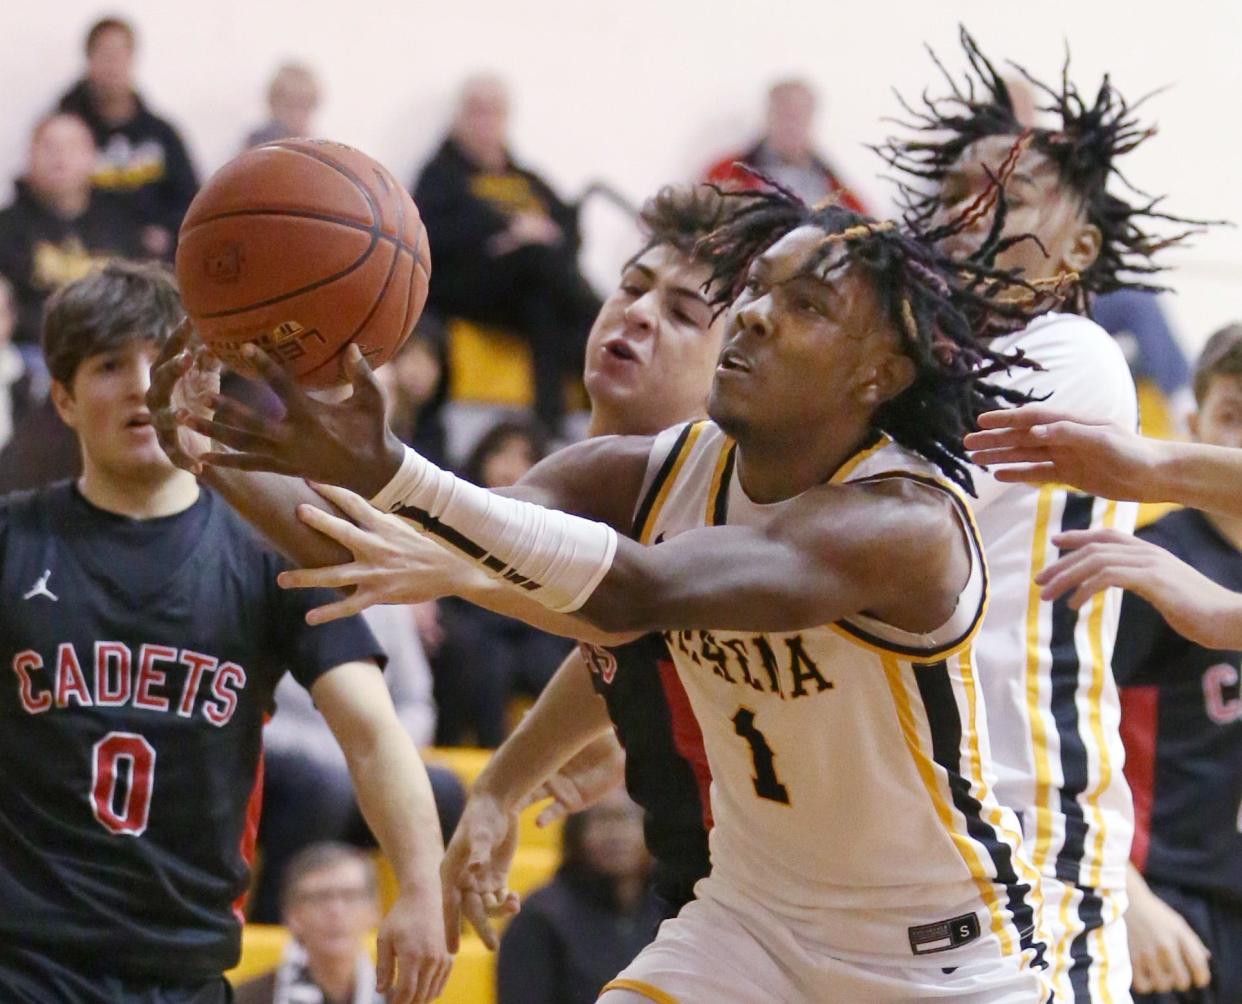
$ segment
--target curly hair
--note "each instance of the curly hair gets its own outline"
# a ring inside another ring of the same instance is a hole
[[[657,246],[669,246],[685,256],[694,257],[699,241],[720,224],[724,217],[724,198],[714,186],[706,184],[665,186],[645,202],[639,214],[639,221],[646,237],[644,244],[626,263],[631,264]]]
[[[938,241],[906,225],[872,219],[830,202],[811,207],[785,188],[745,167],[766,186],[759,191],[725,194],[732,209],[724,223],[702,241],[698,252],[713,268],[709,282],[713,305],[722,311],[739,295],[752,262],[785,235],[800,227],[816,227],[824,236],[799,273],[830,282],[848,267],[858,267],[876,289],[883,311],[899,335],[903,352],[914,362],[916,375],[910,387],[878,408],[872,422],[877,430],[936,464],[948,478],[973,494],[973,484],[961,438],[974,428],[977,415],[1001,404],[1026,403],[1028,397],[987,381],[987,377],[1015,366],[1034,366],[1019,353],[1002,353],[988,346],[990,337],[1020,329],[1048,307],[1048,297],[1059,293],[1041,290],[993,264],[994,255],[1008,243],[1000,238],[1004,217],[1003,201],[997,206],[988,237],[980,251],[967,260],[951,258],[938,249]],[[941,237],[967,226],[979,210],[974,206],[936,233]]]
[[[1106,74],[1090,102],[1070,79],[1068,49],[1057,88],[1040,82],[1018,64],[1010,64],[1048,102],[1039,108],[1057,119],[1057,128],[1030,128],[1017,121],[1008,85],[963,26],[959,36],[969,65],[961,80],[955,79],[929,47],[928,51],[948,86],[948,96],[932,97],[925,90],[917,107],[897,97],[911,121],[897,123],[913,133],[912,137],[892,137],[873,150],[914,183],[899,182],[905,218],[914,226],[928,228],[940,207],[938,188],[969,146],[991,136],[1014,136],[1016,146],[1028,142],[1057,167],[1061,183],[1079,196],[1087,221],[1099,229],[1102,243],[1097,259],[1080,277],[1079,309],[1085,308],[1085,292],[1100,293],[1120,288],[1163,289],[1146,278],[1164,269],[1153,260],[1155,254],[1217,222],[1173,216],[1161,210],[1162,197],[1152,197],[1129,183],[1116,162],[1153,135],[1156,127],[1141,123],[1136,112],[1154,92],[1133,103],[1126,102]],[[1173,222],[1184,229],[1167,236],[1151,232],[1152,221]],[[1130,193],[1127,199],[1107,188],[1114,177]]]

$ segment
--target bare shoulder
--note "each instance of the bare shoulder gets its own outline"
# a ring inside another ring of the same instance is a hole
[[[507,494],[553,508],[605,522],[623,532],[627,531],[642,488],[648,461],[655,439],[647,436],[600,436],[577,443],[558,451],[539,463]]]

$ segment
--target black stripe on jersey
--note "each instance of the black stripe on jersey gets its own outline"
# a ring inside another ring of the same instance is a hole
[[[1084,928],[1073,940],[1070,947],[1070,956],[1072,960],[1068,975],[1074,994],[1074,1001],[1090,1001],[1092,997],[1090,987],[1090,970],[1094,961],[1088,943],[1088,938],[1091,933],[1103,926],[1103,908],[1102,898],[1095,890],[1085,887],[1079,887],[1083,897],[1078,909],[1079,918]]]
[[[913,481],[942,492],[947,495],[961,516],[963,525],[969,532],[981,560],[982,588],[980,603],[970,624],[957,638],[932,648],[903,645],[874,635],[860,627],[845,620],[836,621],[836,625],[848,633],[875,647],[913,659],[938,659],[945,653],[950,652],[965,642],[978,627],[985,611],[989,587],[987,561],[982,560],[983,548],[964,502],[956,494],[934,479],[906,472],[887,472],[854,481],[850,484],[870,484],[893,479],[901,479]]]
[[[525,590],[532,591],[541,588],[540,584],[518,573],[484,548],[454,528],[445,524],[425,510],[415,506],[404,506],[394,511],[397,515],[417,523],[425,532],[436,536],[510,582]]]
[[[932,739],[933,760],[947,772],[954,806],[966,820],[968,834],[986,849],[997,876],[995,881],[1006,886],[1006,905],[1019,932],[1021,949],[1033,951],[1032,965],[1038,968],[1046,967],[1044,942],[1036,940],[1034,911],[1028,899],[1032,889],[1029,883],[1021,881],[1014,866],[1011,848],[999,838],[994,828],[981,817],[982,805],[971,791],[970,781],[959,772],[963,751],[962,725],[946,662],[941,662],[914,667],[915,677],[927,717]]]
[[[1064,782],[1059,791],[1061,811],[1065,818],[1065,838],[1057,857],[1055,873],[1063,881],[1075,884],[1079,882],[1088,826],[1080,799],[1089,782],[1089,763],[1086,745],[1081,734],[1076,697],[1080,682],[1081,667],[1075,637],[1080,612],[1070,608],[1067,594],[1053,603],[1050,640],[1051,662],[1051,691],[1050,704],[1060,743],[1060,757]],[[1061,524],[1061,532],[1089,529],[1092,521],[1094,497],[1078,493],[1069,493],[1066,498]]]
[[[696,423],[687,423],[679,435],[664,462],[657,473],[635,516],[632,537],[636,540],[640,540],[653,507],[662,487],[670,475],[684,449],[691,432]]]
[[[712,511],[712,526],[721,526],[727,524],[728,514],[728,504],[730,489],[736,458],[737,446],[735,442],[729,445]]]

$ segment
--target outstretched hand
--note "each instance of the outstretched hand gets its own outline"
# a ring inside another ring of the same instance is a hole
[[[536,825],[543,828],[594,805],[624,782],[625,770],[625,753],[613,731],[609,730],[590,742],[534,791],[525,802],[527,806],[549,798],[553,800],[541,810],[536,819]]]
[[[418,604],[458,592],[482,573],[425,536],[401,518],[379,512],[364,499],[348,490],[327,485],[311,486],[348,518],[342,519],[311,505],[298,506],[297,515],[305,524],[351,551],[354,561],[324,568],[287,570],[279,575],[278,584],[285,588],[353,589],[349,596],[307,612],[307,623],[318,624],[355,614],[377,604]]]
[[[1242,595],[1227,590],[1161,547],[1114,529],[1063,532],[1052,540],[1065,554],[1034,577],[1044,600],[1053,601],[1069,593],[1069,607],[1076,609],[1097,593],[1111,587],[1119,587],[1135,593],[1154,606],[1176,633],[1207,648],[1227,650],[1242,648]]]
[[[264,418],[240,403],[224,397],[216,399],[214,418],[191,415],[186,421],[189,427],[235,452],[209,452],[200,459],[205,463],[242,470],[275,472],[348,488],[368,498],[376,494],[400,468],[404,447],[386,425],[384,394],[357,345],[350,345],[343,354],[343,372],[353,392],[342,402],[321,401],[298,386],[291,375],[259,347],[251,344],[242,349],[244,358],[265,380],[282,403],[285,415],[275,422]]]
[[[468,921],[488,948],[494,951],[498,945],[498,936],[493,926],[493,920],[511,916],[519,911],[519,898],[508,886],[508,875],[516,848],[518,828],[517,815],[504,809],[491,797],[476,791],[470,798],[442,859],[441,873],[450,951],[456,950],[462,917]]]
[[[987,412],[978,418],[979,431],[966,435],[964,443],[974,463],[992,470],[998,481],[1040,484],[1065,484],[1091,494],[1117,500],[1163,502],[1153,478],[1159,447],[1157,442],[1109,423],[1075,418],[1040,405],[1029,405],[1019,408]]]
[[[202,458],[211,448],[210,440],[185,425],[192,414],[210,420],[220,389],[221,362],[198,339],[187,317],[165,343],[153,364],[146,401],[161,447],[172,462],[178,467],[198,475],[202,473]]]

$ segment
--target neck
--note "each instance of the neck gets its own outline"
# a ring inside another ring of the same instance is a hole
[[[852,430],[849,435],[833,435],[831,443],[809,444],[805,436],[782,434],[765,441],[749,436],[738,436],[737,469],[740,483],[748,498],[757,504],[768,504],[788,499],[827,482],[846,460],[864,446],[874,433],[868,423],[854,424],[842,419],[834,428]]]
[[[308,967],[313,979],[329,1000],[336,1001],[347,1001],[351,999],[355,989],[354,984],[356,965],[356,958],[331,955],[326,957],[320,956],[308,959]]]
[[[1212,513],[1205,513],[1206,517],[1213,526],[1235,549],[1242,551],[1242,518],[1225,516]]]
[[[59,216],[68,219],[74,219],[81,215],[87,210],[90,200],[90,188],[64,192],[59,192],[43,189],[33,188],[37,198]]]
[[[194,476],[179,469],[148,482],[118,480],[88,461],[78,484],[79,489],[87,500],[100,509],[135,519],[148,519],[177,514],[189,508],[198,498],[199,488]]]
[[[646,878],[635,876],[627,876],[615,880],[614,889],[617,903],[623,912],[628,913],[632,912],[642,898],[646,887]]]
[[[91,85],[90,90],[96,110],[107,123],[117,123],[124,122],[133,117],[136,110],[136,99],[133,91],[128,89],[123,91],[107,90]]]
[[[653,436],[673,426],[689,421],[696,421],[706,417],[704,408],[663,412],[641,411],[633,408],[611,408],[605,404],[593,404],[587,432],[588,437],[616,435]]]

